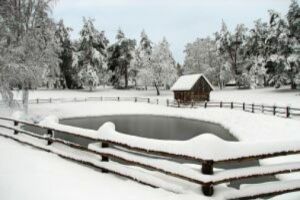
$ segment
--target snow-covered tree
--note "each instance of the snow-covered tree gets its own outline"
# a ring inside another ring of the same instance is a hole
[[[245,86],[241,83],[245,81],[240,81],[240,78],[245,76],[246,75],[241,76],[245,73],[245,60],[244,58],[245,54],[245,50],[244,48],[247,28],[242,24],[237,25],[235,31],[231,34],[228,30],[226,25],[223,21],[221,31],[218,33],[216,33],[216,39],[219,55],[223,57],[222,58],[230,63],[231,67],[232,74],[233,74],[239,87],[243,87]]]
[[[137,85],[139,72],[147,66],[148,61],[150,58],[152,51],[152,43],[148,37],[144,30],[141,33],[141,37],[139,45],[136,49],[132,60],[130,66],[129,74],[135,84],[136,87]],[[146,83],[142,83],[145,84],[146,86]]]
[[[154,46],[150,59],[149,58],[148,66],[142,70],[142,74],[144,75],[144,79],[146,79],[154,85],[156,89],[157,93],[157,95],[160,95],[160,92],[159,87],[162,86],[169,87],[176,80],[177,76],[177,72],[174,59],[171,52],[169,45],[169,44],[165,38],[163,38],[162,42],[161,42]]]
[[[84,24],[82,29],[80,32],[79,48],[78,51],[73,53],[73,64],[72,64],[74,68],[78,69],[78,74],[79,78],[84,86],[89,88],[91,92],[100,82],[99,78],[99,74],[104,72],[103,70],[107,69],[107,57],[106,50],[108,42],[103,32],[99,32],[95,27],[92,19],[87,19],[83,18],[83,22]]]
[[[65,86],[69,89],[76,89],[80,88],[80,81],[78,75],[78,73],[75,68],[72,67],[72,63],[73,61],[72,57],[73,53],[73,46],[72,42],[70,38],[70,32],[73,30],[69,27],[65,27],[63,20],[60,20],[57,25],[55,34],[58,41],[62,49],[61,54],[60,52],[59,56],[61,60],[60,66],[60,70],[62,74],[64,83],[65,81]]]
[[[114,86],[118,88],[123,86],[122,85],[126,88],[128,87],[129,71],[131,60],[133,59],[136,42],[135,40],[130,39],[126,38],[124,33],[119,29],[115,39],[118,40],[107,49],[108,53],[108,64],[109,70],[111,70],[113,74],[111,80]],[[122,84],[122,78],[124,75],[124,84]]]
[[[218,55],[218,49],[215,41],[208,37],[203,39],[197,38],[196,41],[187,45],[185,51],[186,55],[184,63],[184,67],[185,73],[201,73],[205,74],[212,83],[219,86],[222,89],[225,83],[230,80],[231,76],[230,75],[230,68],[228,64],[222,58],[222,56]]]
[[[28,107],[28,97],[29,89],[36,88],[41,84],[45,70],[50,67],[57,67],[60,61],[58,55],[60,48],[55,36],[55,24],[49,16],[51,9],[52,0],[47,1],[37,0],[32,1],[22,0],[16,1],[9,0],[5,1],[1,1],[0,12],[0,35],[0,60],[1,64],[0,73],[0,89],[2,96],[7,97],[10,104],[12,103],[13,96],[10,90],[15,87],[22,89],[23,93],[23,104],[26,111]]]
[[[265,43],[268,49],[268,60],[266,66],[267,72],[270,76],[270,81],[269,79],[270,84],[275,85],[276,89],[282,85],[289,84],[293,85],[293,78],[289,77],[290,67],[287,62],[287,59],[292,52],[289,37],[289,33],[286,21],[281,17],[279,13],[271,10],[269,12],[270,16],[269,27],[269,33]]]
[[[300,40],[300,8],[299,4],[297,0],[292,0],[291,2],[287,16],[287,19],[289,27],[291,37],[295,37],[299,42]]]

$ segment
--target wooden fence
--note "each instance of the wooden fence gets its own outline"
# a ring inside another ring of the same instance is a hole
[[[43,126],[25,121],[1,117],[0,120],[4,120],[12,123],[12,125],[1,123],[0,127],[14,132],[10,133],[0,131],[0,136],[12,139],[18,142],[29,145],[48,152],[54,153],[64,158],[84,164],[92,167],[101,169],[105,173],[113,173],[153,187],[163,187],[157,182],[151,182],[155,177],[150,178],[154,171],[180,180],[199,185],[202,189],[203,194],[211,197],[214,193],[214,186],[224,183],[238,180],[242,180],[253,177],[261,177],[280,174],[291,173],[300,171],[300,162],[281,164],[274,164],[266,166],[255,166],[219,171],[215,172],[214,168],[215,164],[219,163],[228,164],[232,162],[240,162],[253,159],[259,159],[296,154],[300,154],[300,144],[298,149],[282,148],[275,152],[268,152],[257,154],[239,156],[238,158],[230,158],[216,161],[213,157],[206,159],[192,156],[181,152],[173,153],[153,148],[143,148],[124,141],[119,141],[112,138],[97,138],[78,132],[72,132],[61,129],[48,126]],[[227,199],[250,199],[296,191],[300,191],[300,180],[292,181],[284,181],[270,182],[266,190],[261,190],[261,184],[255,184],[249,187],[243,188],[226,193],[226,191],[223,196]],[[55,137],[56,132],[63,133],[75,137],[85,138],[94,141],[96,144],[87,147]],[[89,155],[101,156],[101,160],[92,160],[85,157],[78,157],[77,154],[72,155],[52,145],[56,143]],[[33,132],[27,131],[22,128],[23,125],[40,128],[46,131],[44,136]],[[188,165],[184,165],[177,160],[179,159],[183,160],[187,163],[201,163],[201,169],[196,170]],[[146,172],[140,177],[140,171],[133,168],[126,168],[128,165],[142,167]],[[41,141],[45,141],[45,143],[40,143],[34,142],[29,138],[35,138]],[[146,142],[150,139],[140,138]],[[177,192],[174,188],[174,192]],[[148,176],[148,178],[143,177]]]
[[[99,101],[123,101],[140,102],[152,104],[157,104],[175,107],[188,108],[201,108],[199,107],[208,108],[222,108],[237,109],[253,113],[260,113],[282,117],[291,118],[296,117],[300,117],[300,108],[296,108],[288,106],[283,107],[285,106],[269,105],[252,103],[238,102],[215,101],[201,102],[193,102],[195,101],[187,102],[183,102],[177,101],[173,99],[159,99],[155,98],[135,97],[77,97],[73,98],[54,98],[42,99],[38,98],[29,100],[29,104],[57,103],[59,102],[63,103],[66,102],[76,102]]]

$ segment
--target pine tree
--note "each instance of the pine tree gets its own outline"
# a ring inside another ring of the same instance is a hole
[[[133,40],[126,38],[124,33],[119,29],[117,34],[116,37],[117,42],[113,44],[107,49],[108,53],[108,66],[109,68],[113,73],[111,80],[114,86],[118,88],[121,87],[122,83],[122,78],[124,75],[124,87],[128,89],[128,82],[129,76],[128,78],[130,64],[133,57],[134,52],[136,43],[135,40]]]
[[[297,0],[291,0],[291,2],[287,16],[287,19],[291,36],[291,37],[295,37],[299,42],[300,40],[300,7]]]
[[[80,87],[80,81],[78,75],[78,73],[75,68],[72,67],[72,63],[73,47],[70,37],[70,32],[73,30],[70,28],[65,26],[63,20],[60,20],[57,25],[56,32],[55,34],[57,39],[61,46],[62,50],[59,56],[61,60],[60,67],[61,72],[62,72],[65,85],[68,89],[79,89]]]
[[[73,66],[80,71],[78,75],[81,81],[84,86],[89,88],[91,92],[100,82],[99,78],[99,74],[104,72],[103,70],[107,69],[107,64],[106,60],[107,58],[106,49],[108,41],[105,37],[103,31],[101,34],[94,26],[93,19],[83,19],[84,24],[82,29],[80,32],[80,36],[79,47],[78,51],[73,54]]]

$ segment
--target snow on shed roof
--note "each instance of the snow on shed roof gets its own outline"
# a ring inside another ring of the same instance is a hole
[[[212,90],[214,89],[212,85],[208,79],[202,74],[191,74],[189,75],[184,75],[179,78],[172,87],[171,90],[174,91],[182,91],[191,90],[197,81],[202,77],[205,79],[210,86]]]

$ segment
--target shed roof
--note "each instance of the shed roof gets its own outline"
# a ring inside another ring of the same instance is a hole
[[[212,85],[208,79],[202,74],[191,74],[189,75],[184,75],[179,78],[172,87],[171,90],[174,91],[186,91],[191,90],[198,80],[202,77],[204,78],[211,88],[212,90],[214,89]]]

